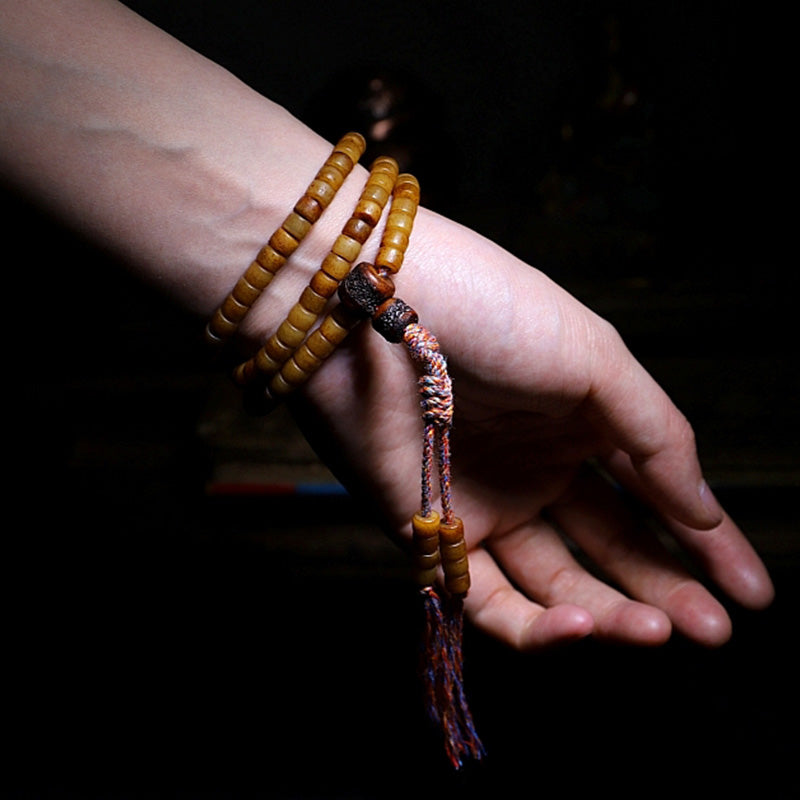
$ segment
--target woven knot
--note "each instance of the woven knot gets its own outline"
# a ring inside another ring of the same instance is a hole
[[[419,324],[407,326],[404,339],[414,359],[420,364],[422,373],[419,379],[419,388],[424,422],[440,426],[448,426],[452,423],[454,406],[451,380],[448,371],[445,357],[440,353],[438,341],[432,334]]]

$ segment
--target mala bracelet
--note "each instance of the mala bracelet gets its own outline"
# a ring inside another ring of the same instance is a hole
[[[450,433],[453,416],[453,393],[445,359],[434,336],[420,324],[417,312],[395,295],[394,275],[402,268],[420,200],[420,185],[413,175],[400,174],[395,159],[380,156],[374,163],[355,208],[320,266],[281,324],[256,353],[233,370],[232,379],[243,388],[252,408],[264,410],[308,381],[355,327],[367,319],[389,343],[403,343],[421,372],[418,381],[423,427],[420,510],[411,519],[414,574],[423,599],[426,617],[423,673],[430,717],[441,726],[447,756],[457,769],[466,757],[481,759],[484,754],[463,691],[462,653],[463,601],[471,585],[463,522],[454,513],[451,494]],[[360,134],[350,132],[341,139],[283,224],[276,230],[209,321],[205,332],[208,342],[218,347],[228,341],[258,298],[323,213],[363,153],[366,142]],[[389,210],[374,264],[364,261],[355,264],[362,248],[378,224],[388,203]],[[437,476],[441,514],[433,509],[432,500]],[[446,593],[440,596],[436,588],[441,572]],[[325,313],[335,294],[340,302]]]
[[[292,211],[259,252],[255,259],[211,319],[206,329],[206,341],[217,347],[230,339],[254,303],[303,240],[313,225],[322,215],[366,149],[364,137],[357,133],[348,133],[337,143],[332,152]]]

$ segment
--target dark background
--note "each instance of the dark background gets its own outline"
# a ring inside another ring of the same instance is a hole
[[[303,798],[392,797],[411,793],[449,797],[608,793],[619,797],[704,796],[733,790],[763,798],[794,797],[798,743],[795,638],[800,546],[796,506],[800,467],[795,409],[797,370],[792,251],[782,250],[794,192],[783,125],[782,20],[767,8],[719,2],[358,3],[342,0],[322,10],[303,3],[130,1],[131,7],[224,66],[332,139],[350,128],[370,131],[364,109],[371,77],[394,87],[394,114],[404,122],[375,151],[392,152],[421,179],[426,203],[484,233],[548,274],[610,320],[693,421],[710,481],[768,563],[779,591],[774,607],[758,615],[732,608],[736,633],[730,645],[712,653],[678,639],[652,652],[585,643],[548,654],[516,655],[469,629],[466,642],[468,691],[490,759],[453,776],[423,715],[414,674],[418,619],[401,558],[345,496],[308,497],[214,494],[215,471],[233,451],[240,466],[285,468],[300,446],[283,430],[284,453],[267,430],[245,419],[206,366],[196,321],[129,279],[113,262],[5,193],[6,238],[21,249],[7,260],[12,275],[7,332],[9,477],[4,538],[4,724],[13,739],[3,774],[21,791],[116,797],[134,793]]]

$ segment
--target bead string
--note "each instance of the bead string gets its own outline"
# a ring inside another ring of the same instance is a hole
[[[206,328],[205,334],[208,344],[218,347],[231,338],[254,303],[297,248],[315,223],[322,215],[366,149],[366,141],[361,134],[350,132],[342,137],[291,212],[262,248],[236,285],[213,315]]]
[[[460,769],[466,756],[479,759],[485,755],[464,695],[462,661],[463,601],[471,585],[463,523],[454,513],[452,502],[450,436],[454,411],[452,383],[436,337],[420,324],[418,314],[395,294],[393,278],[403,264],[420,198],[420,187],[414,175],[398,174],[397,162],[387,157],[376,159],[354,211],[319,268],[279,327],[255,354],[233,370],[232,379],[244,388],[252,407],[263,411],[310,379],[351,330],[367,318],[388,343],[403,343],[419,369],[418,386],[423,424],[420,511],[413,515],[412,526],[415,572],[426,614],[424,676],[430,716],[442,728],[446,752],[453,766]],[[216,346],[231,338],[252,305],[320,217],[365,149],[365,141],[359,134],[349,133],[341,139],[289,216],[271,237],[208,323],[205,337]],[[390,198],[391,202],[375,263],[354,263],[362,247],[376,227]],[[434,473],[438,476],[441,515],[433,509]],[[435,587],[441,570],[447,595],[440,596]],[[323,314],[334,293],[341,302]]]

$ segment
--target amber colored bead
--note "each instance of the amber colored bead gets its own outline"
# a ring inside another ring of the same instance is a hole
[[[391,298],[380,305],[373,316],[372,323],[375,330],[391,343],[398,343],[403,341],[404,331],[409,325],[417,323],[419,319],[417,313],[400,298]]]
[[[262,348],[256,355],[251,363],[262,373],[267,374],[272,374],[278,371],[282,363],[282,360],[273,358]],[[286,356],[284,352],[279,352],[280,358],[284,360]]]
[[[297,386],[305,383],[319,364],[316,365],[309,370],[304,370],[293,356],[282,365],[280,373],[283,380],[292,385]]]
[[[269,384],[269,393],[274,397],[281,397],[289,394],[294,390],[295,386],[287,382],[279,371],[278,373],[274,375]]]
[[[351,263],[335,253],[331,252],[325,257],[320,267],[327,275],[337,281],[341,281],[350,271]]]
[[[366,221],[353,217],[351,217],[342,230],[342,234],[358,242],[363,245],[372,233],[373,228]]]
[[[305,342],[303,345],[296,349],[290,360],[295,362],[297,366],[305,372],[311,374],[320,367],[323,359],[315,355],[309,348]]]
[[[320,331],[328,340],[336,345],[340,344],[346,337],[359,320],[348,315],[345,309],[340,306],[338,306],[324,319],[320,326]]]
[[[352,269],[340,286],[339,291],[340,300],[349,310],[364,316],[373,316],[379,306],[394,295],[395,288],[394,283],[388,275],[380,272],[371,264],[367,262],[362,262]]]
[[[328,159],[326,163],[328,166],[332,166],[336,168],[345,175],[349,174],[355,163],[351,157],[341,150],[335,149]]]
[[[328,163],[321,168],[317,174],[316,179],[325,183],[332,187],[336,192],[340,188],[346,177],[346,173],[343,173],[338,167],[331,163]]]
[[[299,241],[281,227],[273,233],[268,242],[270,246],[280,254],[287,258],[298,248]]]
[[[320,179],[315,179],[310,185],[307,192],[310,196],[316,200],[325,208],[329,205],[336,193],[336,189],[329,183]]]
[[[421,586],[431,586],[435,583],[440,562],[439,537],[440,515],[435,511],[431,510],[428,515],[423,516],[421,512],[415,513],[412,519],[412,541],[414,548],[413,561],[417,583]]]
[[[322,297],[329,298],[333,296],[337,290],[339,285],[339,281],[326,274],[323,270],[318,270],[309,283],[309,288]]]
[[[281,339],[276,333],[268,339],[256,355],[256,359],[259,366],[263,371],[272,372],[272,362],[276,362],[280,366],[292,354],[294,347]],[[265,370],[260,362],[260,360],[263,356],[270,360],[264,362],[268,365]]]
[[[267,272],[270,274],[270,281],[272,276],[279,271],[286,262],[287,258],[274,249],[271,245],[267,244],[259,251],[256,257],[255,262]],[[254,281],[250,281],[255,285],[257,285]]]
[[[302,292],[299,302],[302,307],[308,311],[318,315],[323,311],[329,298],[317,292],[309,285]]]
[[[361,249],[361,242],[344,234],[340,234],[335,241],[330,251],[339,256],[350,264],[359,256]]]
[[[392,228],[387,227],[383,234],[381,242],[382,246],[389,248],[395,248],[404,252],[409,243],[409,233],[397,226],[390,227]]]
[[[445,588],[453,595],[466,595],[470,587],[469,567],[463,521],[455,516],[451,522],[441,521],[439,528],[441,562],[445,578]]]
[[[237,300],[234,294],[230,294],[224,301],[220,309],[223,315],[229,320],[236,323],[240,322],[248,311],[250,306],[242,303]]]
[[[378,224],[384,208],[376,201],[367,199],[360,199],[357,204],[354,212],[354,216],[365,221],[374,228]]]
[[[324,206],[312,196],[305,194],[297,203],[294,208],[294,211],[312,224],[320,218],[324,210]]]
[[[299,241],[303,239],[310,230],[312,223],[294,210],[286,219],[281,227],[293,237]]]
[[[247,306],[248,308],[257,300],[261,293],[260,288],[250,283],[244,275],[237,282],[233,290],[232,294],[235,299],[242,304]]]
[[[294,325],[286,318],[281,324],[275,334],[279,341],[293,350],[302,343],[306,335],[306,331]]]
[[[344,135],[334,147],[327,159],[283,223],[273,234],[219,309],[213,314],[206,328],[206,337],[210,343],[220,344],[231,337],[253,303],[270,282],[309,231],[312,224],[317,221],[353,167],[358,162],[366,147],[365,138],[359,134],[351,132]]]
[[[219,309],[214,314],[206,327],[205,336],[207,343],[217,346],[221,344],[235,332],[237,324],[227,319]]]
[[[405,257],[405,249],[402,249],[394,247],[382,246],[376,258],[376,264],[380,267],[388,270],[396,274],[401,268]]]
[[[300,331],[307,332],[316,321],[317,314],[307,309],[299,302],[292,307],[286,318],[286,321]]]
[[[334,148],[334,152],[341,152],[346,154],[354,163],[358,161],[366,148],[366,142],[363,136],[356,132],[349,132],[343,136]]]
[[[255,366],[253,360],[249,360],[235,367],[231,375],[233,382],[240,386],[246,386],[252,381],[255,373]]]
[[[335,348],[337,343],[330,340],[324,335],[322,331],[318,329],[312,333],[303,345],[299,349],[307,348],[311,354],[321,360],[327,358]]]

